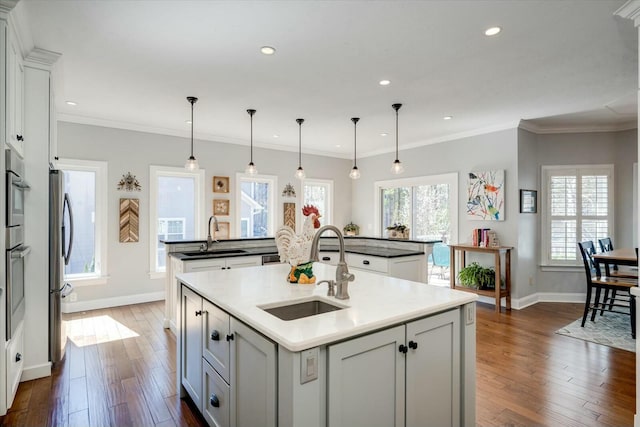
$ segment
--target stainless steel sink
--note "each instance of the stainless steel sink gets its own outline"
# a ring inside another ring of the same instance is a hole
[[[201,256],[205,257],[208,255],[224,255],[237,254],[246,253],[246,250],[236,249],[230,249],[226,250],[223,249],[219,250],[202,251],[194,252],[187,252],[181,253],[185,256]]]
[[[258,307],[263,310],[283,320],[288,321],[316,315],[343,309],[344,307],[331,304],[321,300],[311,300],[302,302],[272,307]]]

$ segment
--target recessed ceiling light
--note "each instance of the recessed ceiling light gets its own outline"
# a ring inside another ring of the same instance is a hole
[[[77,106],[77,103],[73,101],[66,101],[65,103],[68,105],[73,106]]]
[[[340,144],[336,144],[335,146],[336,148],[340,148],[342,146]]]
[[[270,46],[264,46],[259,50],[265,55],[273,55],[276,51],[276,49]]]
[[[388,136],[388,133],[382,132],[384,133],[380,133],[380,136],[384,137]]]
[[[488,36],[492,36],[496,35],[501,32],[501,27],[499,27],[495,26],[497,27],[491,27],[486,30],[485,31],[485,35]]]
[[[450,120],[454,117],[450,116],[445,116],[444,115],[443,120]]]
[[[390,84],[392,82],[389,80],[385,79],[380,81],[379,80],[379,85],[385,86]]]
[[[279,138],[279,135],[278,134],[274,134],[273,137],[274,138]]]
[[[187,124],[191,124],[193,122],[190,120],[185,120],[186,125]]]

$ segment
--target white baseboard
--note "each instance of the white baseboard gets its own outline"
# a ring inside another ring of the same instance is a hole
[[[520,310],[540,302],[554,302],[577,303],[584,303],[586,297],[586,293],[561,293],[539,292],[518,299],[512,298],[512,309]],[[479,296],[478,301],[489,304],[495,305],[495,298],[483,296]],[[504,297],[501,301],[501,306],[506,307]]]
[[[62,303],[62,313],[71,313],[90,310],[121,306],[149,302],[163,300],[165,297],[165,292],[163,291],[149,293],[132,295],[92,300]]]
[[[51,362],[47,362],[47,363],[39,365],[32,366],[24,368],[21,377],[20,382],[22,382],[40,378],[47,377],[51,375]]]

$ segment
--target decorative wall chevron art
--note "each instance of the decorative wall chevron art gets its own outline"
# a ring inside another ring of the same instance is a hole
[[[119,241],[122,243],[130,243],[139,241],[139,199],[135,198],[121,198],[119,205],[120,218],[119,223]]]

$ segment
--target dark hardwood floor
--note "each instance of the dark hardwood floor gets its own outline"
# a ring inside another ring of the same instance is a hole
[[[519,311],[496,314],[491,306],[479,304],[477,318],[477,423],[483,426],[632,426],[635,401],[635,354],[555,334],[556,330],[581,316],[582,304],[541,303]],[[69,342],[65,359],[50,377],[21,383],[12,408],[0,421],[1,426],[200,426],[206,423],[190,405],[175,395],[175,337],[162,328],[163,301],[74,314],[70,316]]]

